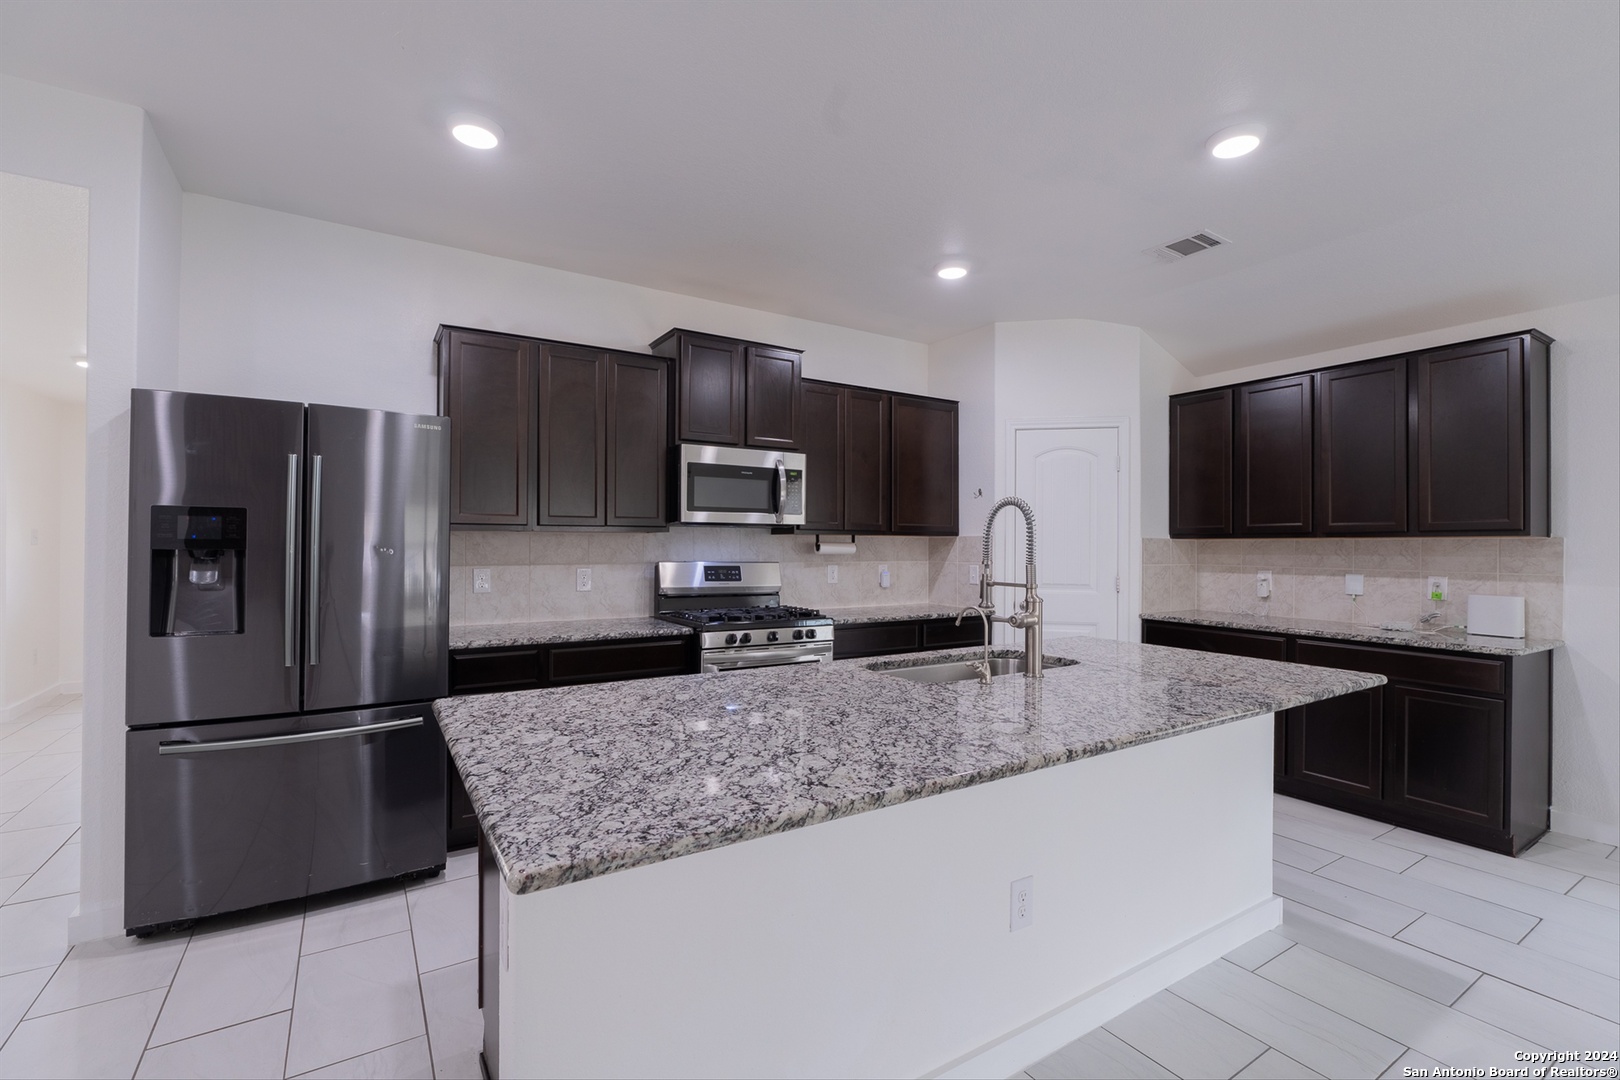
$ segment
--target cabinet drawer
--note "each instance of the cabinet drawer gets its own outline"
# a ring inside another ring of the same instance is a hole
[[[842,627],[836,628],[834,635],[834,659],[916,651],[920,648],[919,623],[905,622]]]
[[[921,634],[922,648],[926,650],[964,646],[982,646],[984,639],[983,627],[977,616],[970,616],[959,626],[952,620],[929,621],[921,624]]]
[[[1295,658],[1297,663],[1382,674],[1392,682],[1427,684],[1498,694],[1505,693],[1505,665],[1503,661],[1410,650],[1402,650],[1301,640],[1297,641]]]
[[[657,640],[551,647],[547,659],[546,670],[548,685],[555,686],[691,673],[695,672],[689,638],[668,638]]]
[[[1287,660],[1287,640],[1281,636],[1181,624],[1147,622],[1144,627],[1143,641],[1147,644],[1281,661]]]
[[[534,646],[505,647],[452,652],[450,658],[450,691],[451,695],[532,689],[540,686],[539,665],[539,648]]]

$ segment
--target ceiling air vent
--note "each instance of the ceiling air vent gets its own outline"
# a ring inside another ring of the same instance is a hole
[[[1166,261],[1175,261],[1188,256],[1229,242],[1212,233],[1206,231],[1193,234],[1192,236],[1177,240],[1157,248],[1151,249],[1150,253]]]

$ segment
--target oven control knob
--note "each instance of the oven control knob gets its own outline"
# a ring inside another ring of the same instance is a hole
[[[792,635],[794,640],[802,640],[805,635],[803,630],[794,630]]]
[[[732,633],[727,635],[725,639],[725,645],[735,645],[738,639],[736,634]]]
[[[770,631],[767,635],[767,642],[777,642],[779,636],[776,631]]]
[[[749,644],[752,639],[751,633],[744,632],[740,637],[740,642],[743,644]]]
[[[812,639],[816,637],[817,633],[816,629],[812,628],[805,631],[805,636]]]

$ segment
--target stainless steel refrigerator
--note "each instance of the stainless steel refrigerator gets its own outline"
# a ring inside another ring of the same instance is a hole
[[[125,927],[140,934],[208,916],[371,881],[435,872],[445,864],[445,749],[430,704],[447,693],[449,421],[444,417],[137,389],[132,393],[127,667]]]

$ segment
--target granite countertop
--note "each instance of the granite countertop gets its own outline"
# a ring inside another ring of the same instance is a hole
[[[509,889],[524,893],[809,825],[1383,684],[1383,676],[1077,637],[1048,640],[1048,655],[1076,660],[1072,666],[1050,666],[1041,681],[1008,674],[993,681],[925,684],[869,670],[969,657],[971,649],[913,654],[897,659],[863,658],[795,666],[443,699],[434,709]]]
[[[1279,616],[1264,616],[1233,613],[1185,610],[1176,612],[1144,614],[1141,619],[1287,634],[1309,637],[1395,645],[1435,650],[1499,656],[1521,656],[1551,650],[1565,644],[1560,639],[1506,638],[1462,634],[1458,632],[1420,632],[1384,629],[1376,626]]]
[[[853,625],[940,619],[954,619],[962,609],[939,603],[921,604],[881,605],[823,609],[823,613],[832,618],[835,625]]]
[[[478,648],[656,637],[688,636],[692,629],[673,623],[648,617],[566,621],[450,626],[448,648],[453,650]]]

